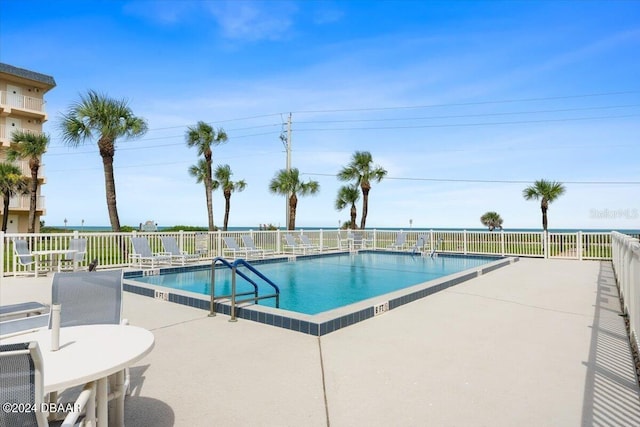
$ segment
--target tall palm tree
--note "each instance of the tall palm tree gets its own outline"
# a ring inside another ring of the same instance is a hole
[[[373,165],[373,161],[371,153],[366,151],[357,151],[353,154],[351,162],[338,173],[338,179],[342,181],[355,181],[355,184],[361,187],[363,199],[361,223],[360,228],[364,229],[366,224],[366,220],[368,213],[368,204],[369,194],[371,187],[371,182],[379,182],[387,175],[387,171],[379,165]]]
[[[535,181],[533,185],[528,187],[523,190],[523,197],[527,200],[536,200],[540,199],[541,201],[542,220],[543,230],[547,231],[548,227],[547,214],[549,204],[564,194],[566,189],[562,183],[553,181],[547,181],[542,179],[542,180]]]
[[[227,231],[230,208],[230,200],[232,192],[242,192],[246,187],[247,183],[243,180],[235,182],[231,181],[231,177],[233,174],[229,165],[225,164],[226,165],[218,165],[214,173],[215,180],[212,182],[213,190],[221,188],[223,192],[225,200],[225,212],[223,230]]]
[[[112,231],[120,232],[120,223],[118,215],[116,200],[116,191],[113,164],[117,139],[122,137],[128,139],[139,137],[145,134],[147,130],[147,123],[143,118],[135,116],[125,100],[118,100],[89,89],[86,95],[81,95],[79,103],[72,104],[67,112],[62,115],[61,128],[62,138],[64,142],[71,146],[76,147],[92,139],[97,139],[97,143],[102,160],[105,178],[105,191],[108,210]]]
[[[221,127],[217,131],[211,126],[203,121],[199,121],[196,126],[188,128],[186,134],[186,142],[188,147],[196,147],[199,156],[203,156],[205,163],[205,173],[203,180],[206,191],[206,198],[209,227],[209,231],[215,230],[213,213],[212,186],[212,146],[216,146],[227,141],[227,135]]]
[[[39,185],[38,176],[42,156],[46,151],[49,141],[48,135],[42,134],[37,135],[30,132],[19,131],[12,134],[12,143],[7,152],[7,160],[12,161],[19,159],[28,159],[31,174],[30,191],[30,199],[28,223],[28,233],[35,233],[37,198],[37,194]]]
[[[498,228],[502,229],[503,220],[498,213],[493,211],[489,211],[482,215],[480,219],[481,223],[488,228],[490,232]]]
[[[271,193],[277,194],[289,197],[289,222],[287,226],[288,230],[294,230],[295,226],[296,212],[298,199],[297,195],[305,196],[306,195],[316,195],[319,191],[320,187],[318,182],[310,180],[307,182],[300,181],[299,171],[296,167],[289,170],[283,169],[279,170],[269,184],[269,189]]]
[[[342,210],[346,207],[350,205],[350,215],[349,228],[353,229],[357,229],[356,218],[357,214],[356,203],[360,197],[360,193],[359,188],[355,185],[349,185],[347,186],[343,186],[338,190],[338,194],[335,203],[335,208],[338,210]]]
[[[191,176],[195,178],[197,183],[204,183],[207,171],[207,164],[204,158],[200,158],[196,164],[189,167],[188,171]],[[209,192],[205,185],[205,193]]]
[[[29,191],[29,183],[30,179],[24,176],[20,168],[14,164],[7,162],[0,162],[0,193],[3,199],[2,228],[3,233],[7,231],[8,219],[9,212],[10,198],[18,194],[27,194]]]

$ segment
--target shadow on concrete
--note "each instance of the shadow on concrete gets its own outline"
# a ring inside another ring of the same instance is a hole
[[[159,400],[146,397],[141,397],[140,393],[145,381],[145,373],[150,365],[143,365],[134,367],[130,369],[130,394],[125,401],[125,425],[135,426],[166,427],[173,426],[175,421],[175,416],[171,407],[164,402]]]
[[[600,265],[595,306],[594,322],[592,326],[591,343],[588,360],[585,364],[587,371],[583,403],[582,426],[640,426],[640,389],[635,372],[631,348],[620,306],[619,298],[611,262],[602,261]]]

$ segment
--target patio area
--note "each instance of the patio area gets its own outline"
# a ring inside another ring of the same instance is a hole
[[[319,338],[244,320],[231,324],[223,314],[209,319],[205,311],[131,294],[124,294],[124,316],[131,324],[152,330],[156,343],[152,352],[131,369],[133,393],[126,401],[125,422],[135,426],[378,426],[403,425],[476,426],[537,426],[640,425],[640,391],[633,367],[633,361],[610,262],[529,258],[352,326]],[[33,300],[49,303],[51,275],[39,278],[1,278],[0,303],[5,304]]]

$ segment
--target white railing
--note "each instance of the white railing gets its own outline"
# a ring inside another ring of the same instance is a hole
[[[43,132],[24,128],[14,128],[12,127],[8,132],[7,130],[7,126],[5,125],[0,124],[0,139],[6,139],[8,140],[12,138],[13,133],[18,132],[22,132],[31,134],[36,135],[41,135],[42,133]]]
[[[623,305],[624,313],[628,316],[632,345],[637,352],[640,343],[638,335],[640,332],[640,244],[638,239],[616,232],[612,232],[612,258],[615,275],[620,295],[623,301]]]
[[[27,96],[10,93],[4,91],[0,91],[0,104],[6,105],[15,108],[44,112],[44,100],[40,98],[36,98]]]
[[[15,210],[28,210],[30,207],[30,195],[23,195],[15,196],[10,198],[9,208]],[[45,206],[45,196],[37,196],[36,205],[36,210],[44,210]]]
[[[78,231],[57,233],[0,233],[0,264],[0,276],[15,271],[12,240],[16,238],[27,239],[31,248],[41,250],[66,248],[71,237],[87,238],[87,253],[85,257],[85,264],[96,258],[101,267],[121,267],[129,265],[127,257],[130,250],[130,236],[147,236],[153,251],[158,252],[163,250],[159,236],[168,235],[175,236],[181,249],[190,253],[201,253],[204,261],[223,255],[224,244],[223,237],[232,235],[242,247],[241,235],[250,234],[258,247],[280,253],[284,252],[284,233],[297,235],[304,234],[324,251],[347,249],[340,243],[346,239],[346,230],[307,230],[299,229],[294,231],[276,230],[272,231],[184,232],[82,232]],[[405,230],[406,236],[404,250],[411,250],[420,236],[425,236],[427,251],[435,249],[440,253],[449,253],[570,259],[583,260],[612,259],[612,233],[572,233],[513,232],[451,231],[429,230]],[[368,249],[385,250],[395,243],[399,230],[373,230],[364,230]],[[28,196],[24,196],[24,208],[28,210]]]

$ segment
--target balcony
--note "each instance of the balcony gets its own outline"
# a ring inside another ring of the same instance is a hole
[[[0,116],[7,116],[13,113],[31,117],[39,118],[43,120],[46,120],[45,104],[43,99],[10,93],[6,91],[0,91]]]
[[[3,124],[0,124],[0,146],[10,146],[12,136],[15,131],[20,131],[37,135],[41,135],[42,132],[29,129],[21,128],[7,128],[7,126]]]
[[[13,196],[10,200],[9,207],[10,211],[29,211],[30,195],[25,195]],[[43,214],[45,207],[45,196],[37,196],[36,213]]]

